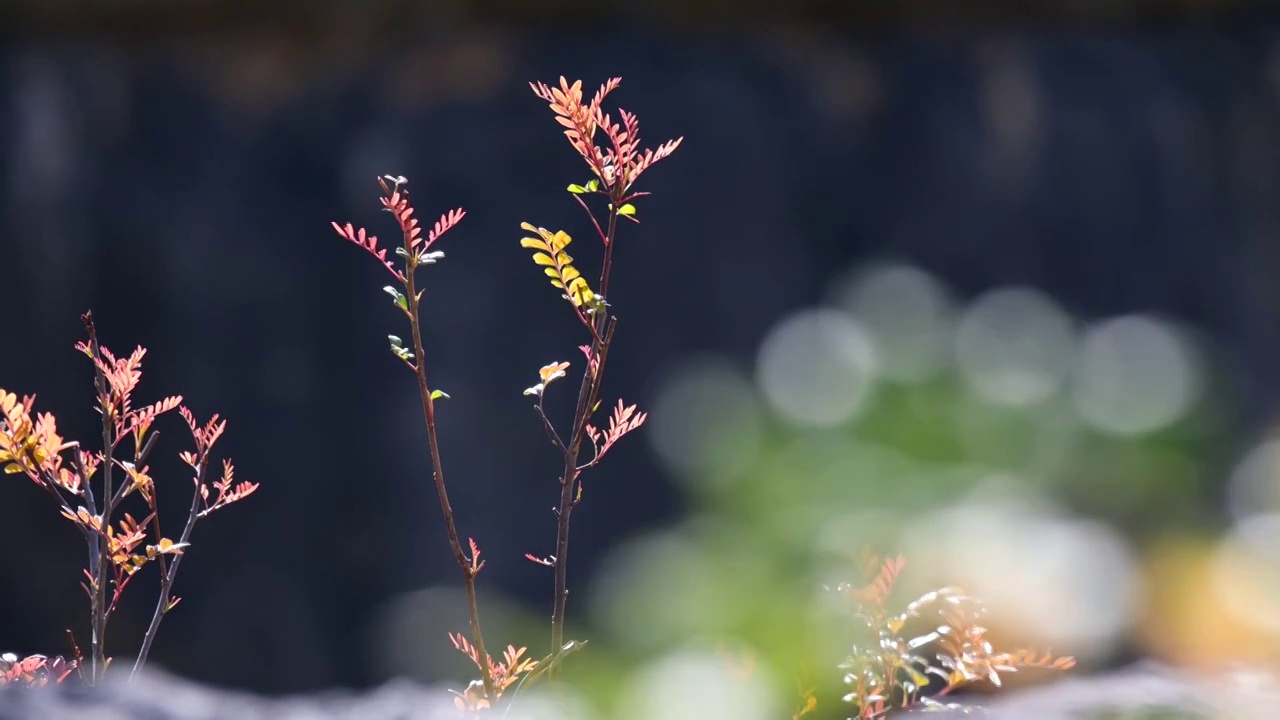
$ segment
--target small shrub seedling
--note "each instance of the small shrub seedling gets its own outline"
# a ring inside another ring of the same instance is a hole
[[[236,482],[231,460],[221,460],[220,475],[209,476],[215,465],[213,450],[227,425],[216,413],[202,425],[176,395],[147,406],[134,407],[133,394],[142,377],[141,364],[147,350],[139,346],[127,357],[118,357],[99,342],[91,312],[81,316],[88,337],[74,347],[90,359],[95,369],[95,390],[102,431],[100,452],[87,452],[78,441],[66,441],[58,432],[55,416],[48,412],[33,415],[35,395],[18,398],[0,387],[0,462],[6,475],[24,474],[49,494],[87,543],[89,560],[81,586],[89,598],[90,641],[88,658],[84,658],[72,633],[68,631],[72,657],[32,655],[22,659],[12,653],[0,657],[0,683],[17,682],[33,685],[61,682],[76,670],[89,685],[101,681],[112,659],[106,655],[106,636],[109,622],[127,586],[147,564],[159,565],[159,596],[130,676],[143,668],[163,618],[181,601],[173,592],[175,579],[197,521],[250,495],[259,488],[257,483]],[[158,419],[177,409],[194,441],[194,451],[182,451],[178,457],[193,471],[190,510],[176,540],[163,533],[157,501],[158,489],[147,462],[160,434],[152,428]],[[127,498],[141,498],[142,521],[123,509]],[[96,494],[93,485],[96,475],[102,492]],[[131,461],[119,457],[131,448]]]
[[[903,556],[882,559],[864,550],[860,564],[865,585],[840,584],[832,590],[848,600],[854,635],[849,656],[837,666],[849,691],[841,699],[853,706],[858,720],[871,720],[889,715],[893,710],[910,708],[962,710],[964,706],[939,700],[960,688],[983,681],[1001,687],[1001,674],[1031,668],[1066,670],[1075,666],[1074,658],[1022,650],[1010,652],[997,651],[986,637],[987,629],[979,624],[987,612],[981,601],[957,587],[946,587],[923,594],[895,613],[888,606],[893,587],[906,562]],[[792,720],[796,720],[814,711],[819,705],[813,690],[804,691]],[[923,631],[911,630],[922,625]]]

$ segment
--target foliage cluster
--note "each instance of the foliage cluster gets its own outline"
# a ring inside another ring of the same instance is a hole
[[[988,631],[980,622],[988,612],[979,599],[954,586],[929,591],[908,603],[900,612],[891,611],[888,604],[896,581],[906,563],[903,556],[882,559],[865,549],[861,562],[865,585],[841,584],[832,590],[849,602],[852,625],[856,634],[850,654],[838,667],[848,691],[841,699],[853,705],[857,720],[871,720],[885,716],[895,709],[914,708],[962,710],[964,706],[940,700],[956,690],[979,682],[1001,687],[1001,674],[1032,668],[1066,670],[1075,666],[1074,658],[1027,650],[997,651],[986,637]],[[819,705],[813,690],[806,690],[792,720],[813,712]]]
[[[32,684],[63,681],[75,670],[88,684],[99,682],[112,662],[105,649],[108,625],[127,586],[147,564],[157,563],[159,591],[153,614],[134,662],[131,676],[144,665],[163,618],[182,600],[172,591],[195,525],[212,513],[254,494],[259,485],[236,480],[230,459],[215,463],[214,448],[227,426],[216,413],[202,424],[179,396],[170,396],[150,405],[134,406],[133,394],[141,380],[145,348],[139,346],[127,357],[118,357],[99,342],[91,312],[82,316],[88,340],[74,346],[93,362],[97,409],[102,421],[101,450],[89,452],[79,442],[66,440],[58,433],[56,417],[48,412],[34,414],[35,395],[22,397],[0,388],[0,462],[6,475],[24,475],[49,494],[86,543],[89,558],[81,586],[89,601],[89,656],[84,658],[74,634],[67,630],[71,657],[34,655],[22,658],[10,654],[0,659],[0,682],[17,681]],[[158,504],[158,487],[147,462],[160,434],[152,427],[163,416],[175,410],[185,423],[194,447],[177,455],[191,470],[192,489],[189,510],[176,540],[163,532]],[[141,508],[141,521],[123,509],[129,499]],[[94,491],[95,476],[101,493]]]

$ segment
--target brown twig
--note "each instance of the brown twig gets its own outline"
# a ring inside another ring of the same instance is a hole
[[[176,554],[166,569],[161,554],[161,591],[151,620],[149,624],[140,650],[130,674],[130,680],[138,673],[146,661],[164,615],[171,609],[169,605],[172,597],[172,589],[183,554]],[[205,448],[202,453],[188,518],[178,542],[183,545],[189,542],[190,535],[199,516],[200,489],[205,486],[211,449]],[[153,513],[153,522],[158,542],[162,537],[158,522],[158,513]]]
[[[475,579],[483,563],[476,562],[478,553],[472,543],[473,558],[468,558],[459,537],[453,511],[448,497],[436,431],[434,401],[426,373],[425,353],[419,316],[420,299],[414,275],[420,265],[433,263],[440,253],[425,253],[432,243],[457,223],[466,214],[459,208],[442,217],[428,233],[423,235],[424,226],[419,226],[404,186],[407,181],[404,177],[384,176],[377,181],[386,195],[382,200],[383,207],[395,217],[402,233],[402,246],[395,252],[404,258],[404,272],[397,271],[392,262],[386,259],[387,249],[377,247],[377,238],[361,227],[358,231],[349,223],[344,226],[335,222],[331,225],[340,236],[355,243],[374,255],[405,289],[404,295],[391,286],[385,289],[396,298],[396,305],[409,319],[413,344],[412,353],[401,347],[399,338],[392,336],[392,350],[416,375],[429,444],[433,478],[439,500],[451,551],[464,577],[472,634],[471,644],[477,653],[476,662],[481,670],[486,698],[491,702],[496,702],[497,694],[480,626],[475,587]]]
[[[427,380],[424,347],[419,316],[419,296],[415,286],[416,257],[409,233],[404,233],[404,247],[407,254],[405,280],[407,313],[409,317],[415,355],[414,366],[427,430],[434,480],[451,550],[464,577],[473,642],[478,652],[483,683],[487,697],[497,699],[481,630],[476,597],[475,582],[477,570],[467,557],[460,541],[444,478],[435,422],[434,400]]]
[[[544,393],[538,394],[538,403],[534,406],[542,421],[549,440],[552,442],[553,446],[563,454],[568,451],[553,424],[547,415],[544,408]]]
[[[103,474],[103,498],[105,503],[100,516],[99,537],[95,540],[96,554],[91,559],[92,592],[91,601],[91,661],[90,682],[95,683],[101,679],[106,664],[105,649],[106,613],[105,593],[106,585],[105,569],[109,560],[109,544],[106,539],[106,529],[109,525],[113,509],[112,474],[114,441],[112,437],[113,421],[113,411],[109,386],[101,367],[102,356],[91,314],[85,313],[83,321],[89,336],[89,346],[93,354],[95,373],[95,387],[98,391],[102,420],[103,459],[101,463]],[[85,485],[86,495],[92,498],[92,488]],[[96,515],[95,509],[91,507],[90,512]]]
[[[607,311],[598,313],[593,319],[593,362],[588,362],[580,388],[569,445],[565,449],[558,510],[555,561],[555,582],[552,623],[552,653],[557,651],[564,645],[564,628],[567,609],[568,587],[567,567],[572,509],[577,505],[578,474],[577,460],[588,422],[595,407],[617,318],[611,318],[605,332]],[[607,287],[617,226],[617,203],[611,205],[607,232],[604,236],[606,251],[601,273],[600,294],[607,298]]]

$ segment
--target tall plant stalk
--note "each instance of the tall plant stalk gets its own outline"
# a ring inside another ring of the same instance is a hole
[[[479,560],[479,551],[474,541],[470,541],[470,557],[462,545],[456,525],[455,515],[448,496],[436,427],[435,400],[449,396],[442,391],[431,389],[428,380],[420,317],[421,292],[418,288],[415,275],[419,267],[434,264],[444,256],[443,252],[429,250],[434,243],[466,215],[460,208],[446,213],[425,236],[410,204],[406,178],[385,176],[378,180],[384,196],[381,200],[383,207],[395,217],[401,230],[402,242],[395,253],[405,261],[402,272],[386,259],[386,250],[377,248],[377,237],[350,225],[331,224],[339,235],[363,247],[379,259],[387,270],[399,281],[405,293],[392,286],[383,288],[409,320],[413,351],[403,348],[401,338],[389,336],[392,352],[415,373],[427,434],[433,481],[440,504],[450,550],[464,578],[471,629],[470,649],[475,651],[474,659],[481,670],[484,696],[487,702],[496,701],[498,695],[481,630],[475,584],[475,580],[484,563]]]
[[[600,391],[618,320],[605,298],[609,294],[619,217],[636,221],[634,200],[649,194],[632,190],[633,183],[645,170],[674,151],[682,141],[681,137],[650,150],[640,150],[638,121],[632,113],[619,109],[617,122],[601,107],[606,96],[621,84],[617,77],[606,82],[589,102],[585,102],[580,81],[571,84],[561,76],[558,88],[539,83],[530,85],[536,95],[549,104],[571,145],[588,164],[593,176],[585,185],[569,185],[568,190],[586,213],[603,246],[604,254],[596,290],[592,290],[565,250],[573,239],[563,231],[554,232],[525,223],[522,227],[538,236],[522,238],[521,246],[535,250],[533,258],[573,307],[576,316],[590,334],[591,344],[581,347],[587,360],[579,390],[568,441],[564,443],[545,413],[542,396],[548,384],[563,375],[568,363],[554,363],[540,369],[542,382],[525,392],[538,395],[537,411],[553,444],[563,455],[554,554],[546,558],[527,556],[534,561],[554,568],[551,650],[554,655],[564,649],[568,596],[568,561],[573,511],[582,500],[581,473],[595,465],[620,437],[645,422],[646,415],[619,402],[605,431],[590,424],[599,407]],[[602,196],[608,201],[606,224],[603,228],[583,197]],[[590,438],[594,453],[590,462],[581,462],[583,443]],[[596,145],[594,138],[598,129],[608,140],[604,147]]]
[[[427,432],[434,480],[451,550],[464,578],[473,643],[482,659],[488,657],[480,625],[475,584],[479,568],[472,559],[468,558],[460,542],[445,482],[436,427],[434,398],[428,383],[419,312],[420,296],[415,290],[414,272],[416,264],[410,259],[406,276],[407,302],[416,359],[416,376]],[[486,696],[494,697],[494,687],[490,668],[487,662],[481,664],[482,680]],[[411,239],[406,232],[405,239],[405,250],[410,250],[409,244]]]

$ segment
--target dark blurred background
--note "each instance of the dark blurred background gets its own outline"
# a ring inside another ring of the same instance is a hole
[[[1232,466],[1268,433],[1280,385],[1276,269],[1280,219],[1280,17],[1270,3],[1220,0],[1097,2],[638,2],[294,2],[7,1],[0,14],[0,272],[5,300],[0,387],[37,396],[70,437],[93,437],[91,367],[71,346],[81,338],[80,312],[92,308],[104,343],[118,353],[148,347],[141,400],[181,393],[200,417],[219,412],[231,422],[221,446],[260,493],[200,525],[177,587],[185,603],[165,621],[152,660],[187,677],[269,692],[376,683],[398,674],[465,677],[466,667],[422,659],[465,621],[430,479],[413,378],[385,349],[386,335],[408,333],[381,289],[387,278],[368,255],[333,235],[329,221],[351,221],[391,239],[395,228],[377,209],[377,175],[405,174],[424,221],[460,205],[469,216],[442,241],[446,261],[425,271],[430,372],[452,398],[440,406],[444,461],[462,534],[476,537],[490,562],[479,581],[498,627],[542,648],[551,574],[520,556],[552,552],[557,462],[522,391],[551,360],[579,361],[579,328],[518,245],[520,221],[570,231],[585,265],[599,262],[587,225],[563,187],[587,174],[527,82],[581,78],[589,91],[613,75],[624,79],[612,101],[638,114],[647,146],[684,135],[683,147],[643,177],[642,225],[624,227],[610,298],[622,319],[604,393],[655,410],[650,426],[624,441],[591,477],[573,529],[571,614],[591,637],[587,593],[619,545],[680,519],[707,501],[687,492],[663,442],[679,413],[655,409],[690,358],[714,358],[767,385],[770,373],[756,353],[775,327],[803,309],[860,295],[842,285],[862,267],[899,267],[887,287],[945,288],[955,310],[992,290],[1023,287],[977,325],[977,359],[959,340],[959,376],[972,378],[986,336],[1026,328],[1055,355],[1041,316],[1072,328],[1125,315],[1157,339],[1192,337],[1201,352],[1190,360],[1201,418],[1171,432],[1186,489],[1177,511],[1138,499],[1118,512],[1106,485],[1063,505],[1133,531],[1132,544],[1170,530],[1226,528]],[[37,487],[15,476],[0,487],[0,650],[63,653],[63,628],[82,625],[81,544]],[[188,485],[174,457],[188,442],[177,418],[159,428],[163,507],[181,515]],[[141,580],[112,626],[115,653],[130,656],[151,608]],[[1100,425],[1137,442],[1193,413],[1180,406],[1148,421]],[[833,426],[782,403],[764,423]],[[1129,638],[1098,652],[1099,665],[1151,650]],[[892,335],[899,307],[891,302],[862,326]],[[993,406],[1028,406],[1043,397],[994,393]],[[1056,466],[1064,478],[1127,476],[1136,465],[1114,475]],[[1169,465],[1150,470],[1157,496]],[[572,386],[550,403],[565,414]],[[991,441],[1015,443],[996,422]]]

